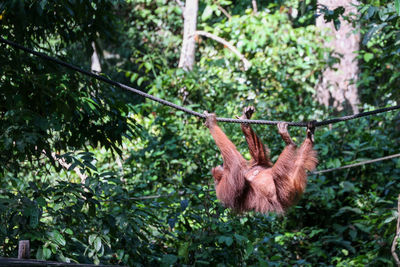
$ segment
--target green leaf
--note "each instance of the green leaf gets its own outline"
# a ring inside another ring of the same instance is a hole
[[[252,254],[254,250],[254,245],[253,247],[252,243],[248,243],[246,247],[246,253],[247,255],[251,255]]]
[[[341,26],[341,22],[340,19],[335,19],[334,22],[334,26],[337,32],[339,30]]]
[[[68,169],[68,171],[71,171],[72,170],[79,165],[79,162],[78,161],[74,161],[70,166]]]
[[[371,6],[370,6],[367,11],[367,13],[366,13],[364,18],[367,20],[369,20],[374,14],[378,9],[377,7]]]
[[[100,260],[98,259],[97,254],[94,258],[94,263],[95,265],[99,265],[100,264]]]
[[[270,258],[272,261],[277,261],[281,259],[281,256],[279,255],[275,255]]]
[[[62,246],[65,246],[66,242],[64,238],[61,233],[55,230],[55,231],[52,232],[51,235],[54,239],[54,241],[58,244]]]
[[[130,78],[130,81],[133,82],[139,77],[139,74],[137,73],[133,73]]]
[[[383,223],[386,224],[396,219],[396,217],[394,216],[389,216],[391,217],[386,218]]]
[[[65,231],[66,234],[73,235],[73,231],[71,229],[67,228]]]
[[[359,229],[364,232],[369,234],[370,233],[372,228],[373,228],[373,225],[369,226],[365,226],[365,224],[359,223],[355,223],[354,225]]]
[[[40,197],[36,199],[36,203],[37,202],[39,206],[44,207],[45,207],[47,203],[46,204],[46,200],[42,197]]]
[[[38,226],[39,222],[39,212],[40,212],[38,208],[35,206],[36,207],[32,207],[31,210],[30,215],[30,219],[29,223],[30,227],[35,228]]]
[[[202,17],[202,21],[206,21],[207,20],[211,17],[213,12],[213,8],[209,5],[207,5],[203,12],[201,19]]]
[[[166,254],[168,255],[164,255],[162,259],[163,266],[168,266],[172,265],[176,263],[178,259],[177,256],[170,254]]]
[[[147,71],[150,71],[152,68],[152,64],[148,62],[145,62],[144,65]]]
[[[43,256],[43,249],[41,248],[39,248],[36,253],[36,259],[41,260],[45,260]]]
[[[387,23],[381,23],[383,24],[373,25],[370,29],[365,35],[363,39],[362,44],[365,45],[370,41],[377,32],[387,25]]]
[[[237,234],[234,234],[234,236],[239,243],[240,243],[244,242],[248,240],[247,237]]]
[[[88,161],[84,161],[83,164],[84,165],[95,171],[97,171],[97,169],[92,163]]]
[[[344,255],[347,256],[348,256],[349,252],[347,251],[349,250],[343,249],[341,250]]]
[[[143,82],[145,79],[145,77],[141,76],[143,77],[141,77],[137,80],[137,84],[140,86]]]
[[[187,258],[188,256],[188,254],[189,242],[185,242],[181,245],[180,246],[178,252],[178,256],[180,257]]]
[[[102,245],[101,239],[100,237],[96,237],[96,239],[94,241],[94,246],[96,251],[99,251],[101,249]]]
[[[89,236],[88,240],[90,245],[93,245],[93,243],[97,236],[96,234],[93,234]]]
[[[221,236],[218,238],[218,242],[220,243],[224,243],[228,246],[231,246],[233,242],[233,241],[232,237],[226,236]]]
[[[47,3],[47,0],[43,0],[40,2],[40,6],[42,10],[43,10]]]
[[[371,53],[365,53],[363,57],[365,62],[368,62],[375,56]]]
[[[52,253],[50,249],[47,247],[43,247],[42,252],[43,259],[47,260],[48,259],[50,258]]]
[[[395,0],[395,9],[398,15],[399,17],[400,15],[400,0]]]

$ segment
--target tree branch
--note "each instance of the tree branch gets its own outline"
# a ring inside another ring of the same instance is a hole
[[[227,10],[222,7],[223,6],[217,5],[218,9],[229,19],[233,18],[232,17],[227,11]]]
[[[64,169],[68,170],[72,164],[67,163],[64,158],[60,157],[59,155],[54,152],[51,152],[51,157],[61,165]],[[82,185],[83,184],[84,184],[87,177],[87,175],[83,174],[78,167],[76,167],[72,170],[74,170],[76,174],[80,177]],[[44,154],[47,154],[45,153],[47,152],[43,151]]]
[[[396,231],[395,236],[392,243],[391,250],[392,255],[395,261],[397,266],[400,266],[400,261],[398,256],[396,253],[397,241],[399,236],[400,230],[400,195],[399,193],[398,199],[398,203],[397,212],[398,212],[397,216],[398,216],[397,220]]]
[[[253,14],[257,14],[258,13],[257,4],[256,0],[252,0],[253,12]]]
[[[197,36],[198,35],[207,37],[216,41],[222,44],[232,51],[232,52],[242,60],[244,65],[244,70],[248,70],[251,65],[251,63],[246,59],[244,55],[241,54],[235,46],[234,46],[229,42],[211,33],[203,31],[196,31]]]

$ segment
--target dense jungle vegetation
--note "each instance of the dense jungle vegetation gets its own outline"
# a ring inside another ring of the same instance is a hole
[[[120,89],[116,88],[0,43],[0,257],[17,257],[19,240],[30,239],[32,258],[66,262],[146,266],[395,266],[390,249],[396,231],[397,197],[400,192],[400,159],[394,159],[318,175],[309,175],[307,189],[300,202],[283,216],[253,213],[237,214],[222,206],[215,194],[211,168],[222,163],[219,152],[202,120]],[[236,118],[247,104],[256,106],[255,119],[298,121],[320,120],[349,114],[348,110],[339,111],[318,104],[315,97],[315,88],[325,70],[342,58],[323,43],[327,36],[316,27],[315,20],[319,14],[337,25],[342,18],[350,21],[361,34],[360,47],[357,56],[359,63],[358,86],[361,112],[400,103],[400,0],[360,0],[357,14],[343,17],[341,12],[321,9],[314,0],[280,0],[258,1],[256,13],[250,0],[199,0],[197,29],[215,34],[234,45],[252,66],[245,70],[242,60],[223,45],[209,38],[198,37],[194,70],[186,71],[178,67],[182,44],[183,16],[180,0],[109,0],[93,1],[71,0],[5,0],[0,2],[0,37],[10,40],[89,70],[94,46],[99,56],[102,75],[198,112],[211,111],[222,117]],[[399,153],[400,141],[400,114],[394,111],[318,128],[315,137],[321,170]],[[284,146],[275,126],[258,125],[253,128],[269,147],[274,162]],[[250,158],[245,140],[238,124],[219,123],[245,157]],[[290,132],[299,144],[306,134],[304,128],[290,127]]]

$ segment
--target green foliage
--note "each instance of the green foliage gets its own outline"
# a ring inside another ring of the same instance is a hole
[[[210,169],[221,162],[219,152],[202,121],[161,105],[138,99],[5,46],[1,45],[0,62],[0,169],[0,256],[16,257],[18,240],[30,239],[33,257],[41,259],[83,263],[122,264],[133,266],[333,266],[391,266],[390,245],[395,231],[397,215],[395,210],[400,178],[400,159],[394,159],[373,164],[309,177],[308,187],[301,201],[284,216],[254,214],[236,214],[222,206],[216,198]],[[313,25],[316,1],[258,1],[258,13],[253,14],[251,1],[200,1],[198,28],[212,33],[232,43],[252,65],[244,71],[242,60],[216,41],[202,37],[198,41],[195,68],[191,73],[176,69],[180,50],[182,25],[181,10],[175,1],[157,0],[135,1],[3,1],[0,5],[1,35],[47,53],[55,54],[88,69],[92,40],[98,49],[103,70],[113,78],[160,97],[198,111],[209,110],[225,117],[239,115],[244,106],[251,104],[256,107],[256,118],[295,121],[327,118],[330,113],[316,104],[313,94],[321,72],[336,61],[322,44],[324,37]],[[400,140],[396,111],[316,129],[316,142],[320,163],[318,169],[331,168],[396,153]],[[368,39],[360,52],[361,66],[360,85],[365,87],[367,81],[380,87],[376,90],[362,90],[364,99],[371,103],[396,101],[396,73],[388,71],[386,63],[398,66],[396,59],[398,1],[375,1],[360,6],[362,25]],[[272,159],[276,160],[284,145],[274,126],[254,126],[255,130],[271,150]],[[250,158],[239,125],[223,124],[223,128],[245,157]],[[290,128],[295,140],[299,144],[304,137],[304,129]],[[341,15],[326,10],[334,21]],[[52,151],[59,153],[59,159],[50,157]],[[363,103],[366,110],[375,108]],[[227,18],[221,7],[232,16]],[[110,148],[121,153],[110,153]]]
[[[100,258],[115,263],[122,262],[151,262],[152,260],[145,255],[152,255],[152,249],[147,245],[152,241],[148,238],[159,226],[158,219],[150,206],[145,207],[134,200],[129,201],[129,192],[121,187],[121,181],[111,172],[94,175],[87,178],[84,185],[62,181],[52,185],[48,183],[39,181],[24,185],[18,182],[24,194],[15,191],[2,194],[1,200],[0,211],[2,222],[0,240],[3,255],[16,256],[15,246],[20,238],[31,240],[36,258],[45,260],[53,258],[65,262],[93,262],[98,264]],[[5,179],[2,184],[7,184],[11,180]],[[154,229],[143,229],[144,225]]]
[[[364,62],[361,65],[361,71],[359,85],[362,88],[361,95],[364,101],[374,104],[388,103],[392,99],[400,100],[399,90],[392,90],[400,84],[400,59],[399,54],[400,35],[399,28],[400,24],[399,1],[395,1],[385,1],[381,4],[371,3],[359,6],[360,17],[359,20],[363,26],[362,31],[364,35],[362,42],[363,47],[359,54],[359,58]]]
[[[344,15],[345,9],[343,6],[340,6],[332,10],[330,10],[327,6],[321,5],[319,11],[324,18],[325,22],[333,22],[335,29],[338,30],[340,29],[341,21],[340,22],[340,17]]]
[[[56,150],[80,149],[88,145],[96,146],[100,145],[115,151],[120,151],[119,146],[122,142],[122,136],[134,133],[135,128],[133,122],[126,117],[129,111],[124,98],[115,96],[120,91],[83,77],[79,74],[70,72],[59,66],[54,65],[5,45],[0,45],[0,118],[0,172],[6,169],[19,169],[18,161],[32,160],[41,156],[45,151],[47,155]],[[3,1],[0,5],[0,36],[47,53],[61,55],[71,61],[86,62],[83,67],[88,66],[89,61],[84,59],[89,57],[92,50],[90,45],[92,41],[98,38],[110,40],[113,27],[119,28],[114,14],[108,10],[114,7],[111,1],[103,1],[96,4],[86,1],[9,1]]]

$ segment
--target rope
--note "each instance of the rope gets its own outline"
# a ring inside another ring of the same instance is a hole
[[[346,121],[354,119],[372,115],[376,114],[390,111],[398,109],[400,109],[400,105],[395,105],[397,106],[394,106],[378,109],[366,112],[350,115],[337,118],[329,119],[324,121],[316,122],[315,125],[317,127],[322,126],[326,126],[326,125],[344,121]]]
[[[330,172],[338,170],[350,168],[363,165],[381,161],[390,159],[400,157],[400,153],[398,154],[396,154],[388,156],[375,159],[352,164],[347,165],[335,168],[334,168],[323,170],[312,172],[309,173],[312,175],[318,175],[324,173]]]
[[[132,92],[141,96],[162,104],[195,116],[204,119],[207,117],[204,114],[191,110],[168,101],[154,96],[121,83],[111,80],[103,76],[82,69],[76,66],[61,60],[33,50],[11,41],[0,37],[0,43],[6,44],[15,48],[57,64],[81,73],[88,76],[125,90]],[[371,111],[356,114],[327,120],[323,121],[315,122],[315,127],[323,126],[339,122],[381,113],[393,110],[400,109],[400,105],[378,109]],[[226,118],[218,117],[217,121],[221,122],[236,123],[260,124],[271,125],[276,125],[282,121],[256,120],[249,120]],[[290,126],[307,127],[308,122],[285,122]]]

